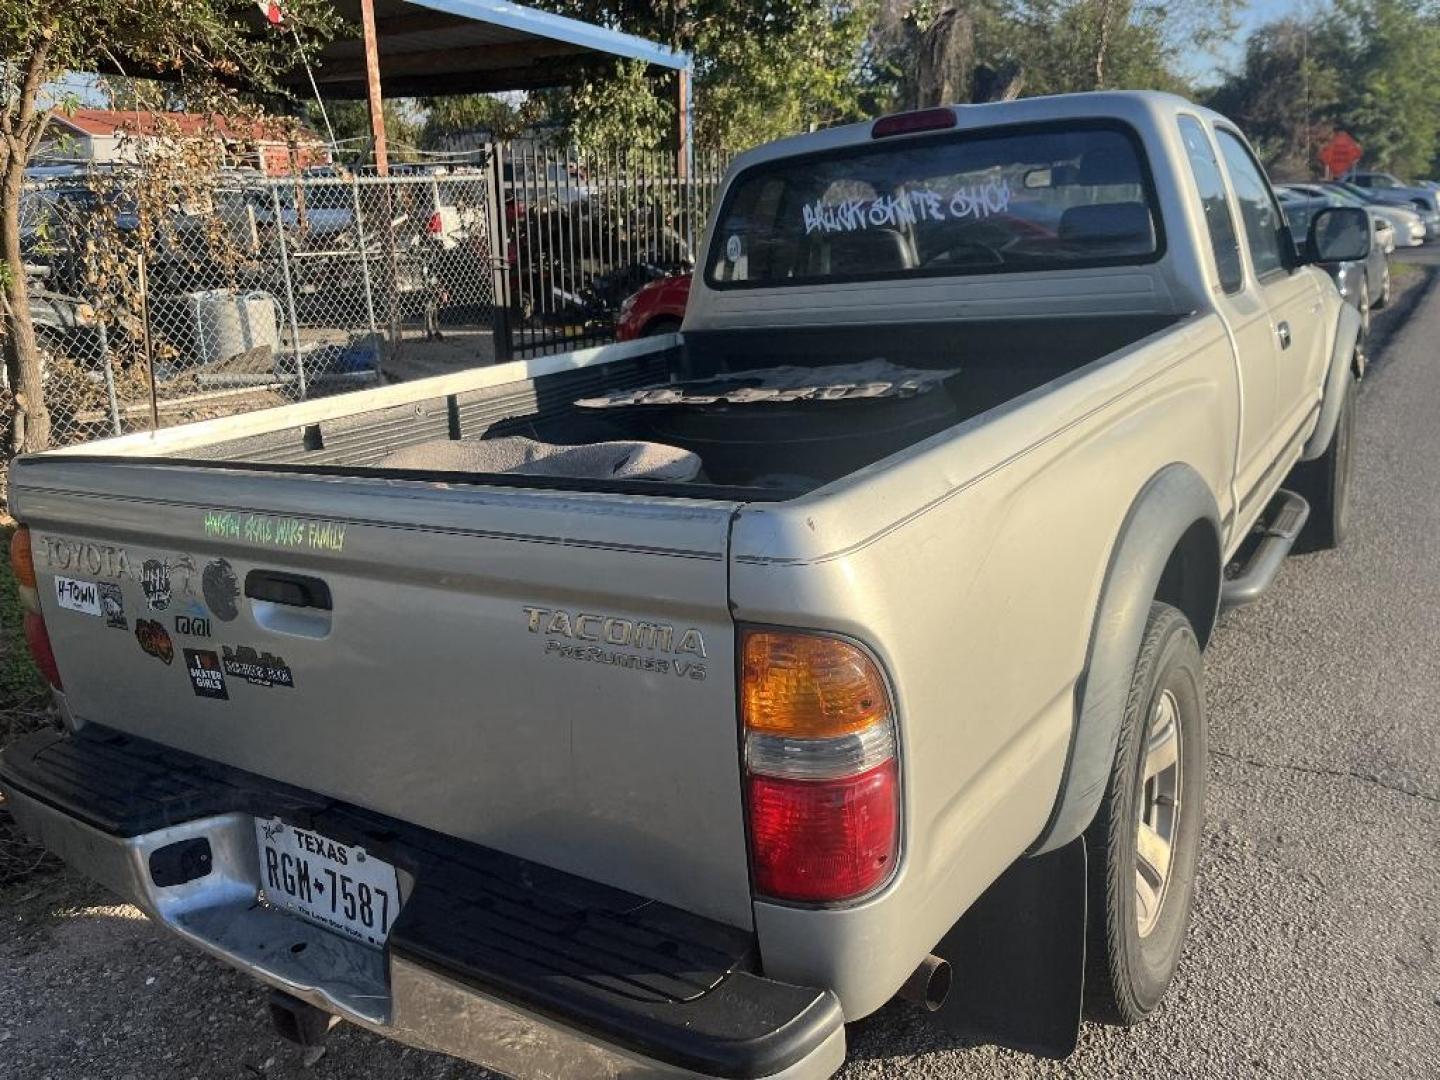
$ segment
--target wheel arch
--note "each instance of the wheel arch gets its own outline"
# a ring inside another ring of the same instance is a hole
[[[1202,648],[1210,636],[1218,612],[1222,565],[1221,525],[1215,498],[1206,483],[1191,466],[1175,462],[1153,474],[1134,499],[1113,545],[1091,627],[1085,667],[1076,683],[1074,719],[1066,765],[1050,817],[1030,851],[1031,855],[1053,851],[1080,836],[1094,817],[1104,793],[1114,755],[1133,670],[1150,607],[1157,600],[1177,606],[1189,619]]]
[[[1347,379],[1353,374],[1357,379],[1364,376],[1363,364],[1358,358],[1357,348],[1362,321],[1360,315],[1352,305],[1345,304],[1340,309],[1335,337],[1325,381],[1323,400],[1316,426],[1302,449],[1300,460],[1311,461],[1321,456],[1329,445],[1335,429],[1343,402]]]

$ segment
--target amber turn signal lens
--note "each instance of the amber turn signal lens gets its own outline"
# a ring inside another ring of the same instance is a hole
[[[764,630],[746,631],[743,642],[742,699],[746,729],[752,732],[803,738],[828,738],[850,734],[890,719],[890,704],[884,679],[873,661],[861,649],[845,641],[827,636]]]
[[[36,588],[36,574],[34,565],[30,529],[22,524],[13,533],[10,544],[10,561],[13,574],[18,584],[31,589]]]

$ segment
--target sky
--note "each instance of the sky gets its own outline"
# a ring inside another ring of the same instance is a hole
[[[1319,5],[1312,0],[1250,0],[1237,16],[1238,29],[1229,42],[1209,55],[1197,55],[1191,63],[1184,65],[1189,75],[1202,84],[1213,84],[1219,81],[1225,72],[1238,67],[1243,58],[1244,43],[1252,31],[1262,25],[1290,15],[1297,15]]]

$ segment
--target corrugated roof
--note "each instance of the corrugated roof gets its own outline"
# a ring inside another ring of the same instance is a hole
[[[657,68],[690,70],[692,58],[686,53],[623,32],[499,0],[374,0],[381,80],[387,96],[416,96],[548,87],[569,83],[586,62],[607,57],[640,60]],[[360,98],[366,94],[363,42],[357,37],[333,41],[323,52],[313,68],[323,96]],[[353,25],[360,25],[359,0],[336,0],[337,10]],[[288,79],[298,90],[309,88],[304,72],[295,72]]]

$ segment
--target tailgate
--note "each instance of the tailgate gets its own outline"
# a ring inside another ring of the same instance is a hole
[[[751,920],[738,757],[733,628],[727,605],[727,544],[734,503],[499,488],[55,457],[24,460],[11,472],[11,504],[32,530],[42,606],[72,714],[743,927]]]

